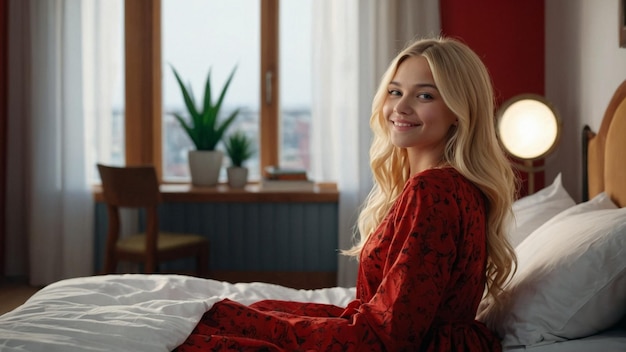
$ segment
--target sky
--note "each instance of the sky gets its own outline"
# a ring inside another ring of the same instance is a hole
[[[260,12],[258,0],[231,0],[227,1],[205,0],[162,0],[162,25],[163,97],[165,106],[182,105],[182,96],[176,82],[170,66],[174,66],[185,83],[190,83],[197,100],[202,96],[207,75],[211,68],[211,82],[214,92],[221,89],[231,71],[236,67],[236,73],[227,94],[225,104],[232,104],[258,107],[260,90],[259,80],[260,48]],[[280,63],[282,65],[281,96],[281,104],[310,105],[311,97],[311,37],[311,0],[282,0],[281,5],[281,52]]]

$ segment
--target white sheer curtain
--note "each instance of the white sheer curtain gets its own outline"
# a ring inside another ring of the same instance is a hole
[[[328,0],[318,0],[314,2],[315,19],[313,27],[314,59],[313,76],[315,80],[313,92],[312,130],[313,138],[313,179],[323,181],[336,181],[340,190],[339,211],[339,239],[338,248],[345,249],[351,247],[353,230],[360,206],[372,186],[368,155],[371,138],[369,119],[371,111],[371,101],[380,79],[389,62],[404,45],[413,38],[440,33],[439,2],[432,0],[348,0],[344,1]],[[338,286],[355,286],[357,261],[339,255]]]
[[[94,59],[93,38],[86,37],[88,25],[92,26],[90,18],[96,11],[94,0],[12,0],[10,4],[10,69],[9,84],[11,93],[9,105],[8,180],[7,248],[9,255],[7,275],[28,275],[32,285],[43,285],[65,278],[93,274],[93,202],[88,174],[94,161],[88,161],[88,151],[93,149],[87,142],[86,128],[93,117],[99,89],[91,76],[85,74],[86,58]]]

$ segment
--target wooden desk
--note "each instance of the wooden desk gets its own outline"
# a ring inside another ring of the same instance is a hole
[[[264,190],[257,184],[250,184],[244,189],[232,189],[223,183],[215,187],[196,187],[189,184],[164,184],[160,186],[164,202],[220,202],[239,203],[262,202],[276,202],[285,203],[296,202],[317,203],[338,202],[339,196],[338,190],[334,184],[316,184],[313,191],[304,190],[296,191]],[[100,186],[94,186],[94,199],[98,202],[102,202],[103,198]]]
[[[211,278],[233,282],[264,281],[297,288],[311,288],[336,286],[338,235],[338,208],[339,194],[335,186],[319,185],[312,191],[291,192],[262,190],[256,185],[251,185],[241,190],[233,190],[224,185],[208,188],[191,186],[187,184],[166,184],[161,186],[163,201],[159,211],[161,229],[169,231],[192,232],[207,236],[211,242]],[[95,270],[101,269],[106,232],[106,212],[100,187],[96,187],[93,194],[96,202],[95,219]],[[167,272],[181,272],[193,267],[193,262],[179,261],[167,265],[163,270]],[[139,214],[139,226],[143,227],[143,215]]]

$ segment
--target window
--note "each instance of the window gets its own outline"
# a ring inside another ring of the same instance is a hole
[[[312,0],[295,0],[287,1],[283,0],[280,4],[280,53],[279,58],[281,74],[280,85],[281,89],[280,112],[281,141],[280,146],[280,166],[284,167],[310,170],[310,131],[312,90],[311,63],[312,53],[311,26]]]
[[[260,26],[260,1],[240,0],[220,1],[186,0],[183,7],[179,0],[162,0],[162,4],[163,114],[163,179],[176,180],[188,180],[187,150],[195,148],[172,114],[172,111],[188,117],[181,93],[172,71],[172,65],[176,69],[184,82],[191,86],[197,103],[201,105],[207,73],[211,70],[212,95],[215,100],[231,71],[236,68],[235,75],[227,93],[221,113],[224,118],[235,109],[240,108],[240,113],[234,123],[226,133],[241,130],[254,139],[257,146],[259,141],[259,88],[260,38],[258,34]],[[258,157],[246,163],[250,170],[259,170]],[[223,163],[229,163],[226,157]]]
[[[222,114],[239,107],[242,111],[227,133],[242,130],[257,141],[257,153],[247,164],[251,171],[251,179],[259,179],[262,168],[269,165],[309,169],[309,142],[311,106],[311,0],[283,0],[278,7],[278,0],[232,0],[226,1],[188,0],[184,2],[173,0],[162,0],[161,6],[144,2],[126,2],[126,24],[132,26],[126,34],[127,59],[138,64],[126,68],[128,89],[126,99],[136,107],[128,106],[127,135],[127,164],[151,162],[161,166],[164,181],[188,181],[187,151],[193,146],[172,115],[173,111],[185,111],[181,94],[173,75],[171,66],[175,67],[185,82],[191,85],[196,100],[201,100],[205,81],[210,68],[213,91],[220,90],[232,69],[236,66],[237,70],[226,97]],[[145,20],[145,16],[160,20],[161,38],[156,32],[154,23]],[[160,92],[155,92],[158,82],[149,82],[160,74],[162,85]],[[160,50],[161,60],[150,59],[150,52]],[[162,105],[162,109],[150,109],[150,103]],[[146,69],[145,64],[158,67]],[[146,95],[147,86],[153,89]],[[135,39],[140,48],[133,46]],[[162,123],[159,129],[154,123]],[[230,162],[225,158],[225,166]]]

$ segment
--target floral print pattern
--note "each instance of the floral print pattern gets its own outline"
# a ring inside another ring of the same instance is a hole
[[[312,303],[266,300],[247,306],[226,299],[213,305],[204,315],[190,336],[176,351],[444,351],[501,351],[500,340],[480,322],[475,320],[476,311],[485,288],[486,248],[486,200],[478,188],[452,168],[428,169],[412,177],[406,184],[401,195],[375,233],[370,236],[361,253],[356,289],[356,298],[345,307]]]

